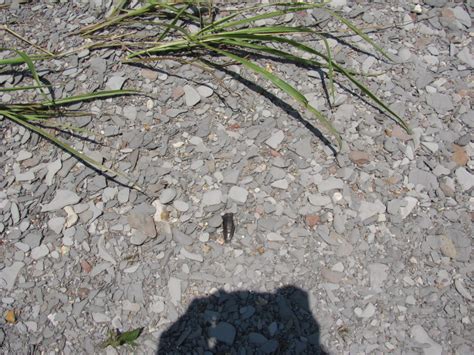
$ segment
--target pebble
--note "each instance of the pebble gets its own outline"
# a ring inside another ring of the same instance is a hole
[[[474,185],[474,175],[470,173],[463,167],[459,167],[455,172],[456,178],[463,191],[466,191],[471,189]]]
[[[128,202],[129,198],[130,190],[127,188],[123,188],[118,191],[117,198],[119,202],[119,203],[124,204]]]
[[[329,177],[329,178],[317,184],[319,193],[323,193],[336,189],[342,189],[344,185],[343,181],[340,179],[332,177]]]
[[[47,186],[51,186],[53,184],[55,175],[57,174],[62,167],[62,163],[61,159],[57,159],[47,165],[47,173],[45,177],[45,182]]]
[[[317,206],[326,206],[330,204],[331,204],[331,198],[328,196],[323,195],[319,194],[312,194],[308,195],[308,200],[312,205]]]
[[[18,206],[15,202],[12,202],[11,204],[10,211],[12,219],[12,221],[14,225],[18,223],[20,220],[20,212]]]
[[[201,101],[201,97],[198,91],[191,86],[186,84],[183,88],[185,97],[185,100],[186,106],[190,107],[194,106]]]
[[[197,90],[199,94],[202,98],[207,98],[213,95],[213,89],[208,86],[202,85],[201,85],[197,87]]]
[[[456,279],[454,283],[456,289],[463,297],[472,302],[473,301],[473,297],[465,287],[460,279]]]
[[[167,204],[173,201],[177,194],[176,190],[172,188],[167,188],[163,190],[162,190],[159,197],[159,201],[163,204]]]
[[[181,285],[181,280],[177,278],[173,277],[170,277],[168,283],[168,289],[170,297],[171,302],[176,306],[180,304],[181,302],[181,296],[182,292]]]
[[[440,244],[440,249],[442,253],[446,256],[450,258],[455,259],[457,255],[457,251],[455,246],[451,239],[445,235],[441,235],[439,238]]]
[[[48,222],[48,227],[57,234],[60,234],[66,221],[66,219],[62,217],[52,217]]]
[[[121,76],[112,76],[107,82],[107,89],[112,90],[121,90],[124,84],[127,79]]]
[[[188,259],[200,262],[203,262],[204,260],[203,256],[198,254],[192,253],[188,251],[183,247],[182,249],[181,247],[180,253],[183,257]]]
[[[45,205],[43,205],[41,211],[44,212],[55,211],[63,208],[67,206],[77,204],[81,200],[79,196],[74,192],[69,190],[57,190],[55,196],[51,202]]]
[[[16,261],[14,262],[13,262],[11,266],[4,267],[4,268],[0,270],[0,288],[5,289],[9,291],[13,289],[16,280],[18,275],[21,270],[25,265],[23,262]]]
[[[73,226],[77,223],[78,219],[78,215],[77,215],[74,210],[71,206],[68,206],[64,207],[64,210],[67,214],[65,225],[66,228],[69,228]]]
[[[16,161],[19,162],[29,159],[34,155],[30,152],[24,150],[20,150],[17,154],[17,156]]]
[[[355,313],[357,317],[367,319],[367,318],[371,318],[375,313],[376,311],[376,307],[371,303],[369,303],[364,310],[358,307],[354,309],[354,313]]]
[[[388,272],[389,268],[387,265],[379,263],[375,263],[368,265],[368,266],[370,281],[371,288],[377,293],[382,292],[382,287],[384,283],[388,277]]]
[[[279,130],[275,132],[264,142],[266,143],[269,147],[275,150],[277,150],[279,147],[284,138],[284,134],[283,131]]]
[[[362,222],[369,218],[378,214],[382,214],[386,211],[386,207],[381,201],[377,200],[378,201],[372,202],[362,201],[359,208],[359,216]]]
[[[32,249],[30,255],[32,259],[37,260],[44,257],[48,255],[50,251],[49,250],[47,246],[43,244],[44,245],[41,245]]]
[[[185,202],[180,200],[177,200],[173,202],[173,206],[180,212],[185,212],[189,210],[189,204]]]
[[[211,326],[208,331],[208,336],[215,339],[228,345],[233,345],[236,334],[236,330],[235,327],[231,324],[227,322],[220,322],[215,325],[216,326]]]
[[[405,203],[406,201],[406,206],[404,206],[400,207],[400,215],[402,219],[404,219],[410,215],[410,214],[418,203],[418,201],[416,198],[409,196],[408,196],[404,198]]]
[[[285,241],[285,237],[284,239],[279,233],[273,232],[271,232],[267,234],[267,240],[269,241],[276,242],[280,242]]]
[[[424,345],[421,349],[424,355],[441,355],[443,350],[441,346],[432,339],[430,337],[426,331],[425,331],[421,325],[414,325],[410,331],[412,338],[420,345]]]
[[[239,186],[232,186],[229,191],[228,196],[231,199],[237,202],[242,204],[246,202],[247,200],[248,195],[248,191],[244,188]]]
[[[204,192],[204,193],[202,197],[202,202],[203,206],[212,206],[221,203],[222,199],[222,192],[219,190],[212,190]]]
[[[274,181],[271,185],[272,187],[284,190],[288,189],[289,185],[287,180],[286,179],[282,179],[280,180]]]
[[[145,237],[152,238],[156,237],[157,234],[154,220],[155,219],[151,216],[133,212],[128,215],[127,220],[130,226],[135,229],[141,232]]]

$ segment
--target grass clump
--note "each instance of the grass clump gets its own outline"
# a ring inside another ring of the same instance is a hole
[[[82,35],[97,40],[90,48],[111,47],[120,47],[129,50],[125,62],[146,62],[173,59],[183,62],[183,58],[208,66],[211,62],[215,65],[239,64],[265,79],[291,97],[305,109],[309,111],[336,140],[340,147],[343,139],[328,118],[309,103],[305,96],[290,83],[257,62],[259,58],[267,57],[301,66],[323,70],[329,81],[329,91],[334,99],[334,82],[341,77],[346,78],[367,97],[408,132],[411,132],[408,124],[374,93],[367,88],[359,79],[359,74],[334,61],[327,39],[333,34],[307,27],[279,24],[282,16],[309,10],[314,10],[324,12],[364,40],[380,55],[388,59],[387,54],[362,31],[330,8],[324,3],[305,3],[301,2],[285,3],[261,4],[230,11],[224,16],[218,17],[219,9],[213,6],[211,2],[186,1],[180,2],[162,2],[154,0],[149,0],[136,8],[129,8],[129,1],[121,1],[108,18],[103,21],[86,27],[81,30]],[[302,43],[294,35],[302,35],[315,37],[324,43],[325,50],[321,51]],[[259,26],[259,20],[275,19],[275,25]],[[140,31],[145,25],[147,30]]]
[[[64,132],[82,132],[86,130],[70,125],[61,123],[55,120],[64,117],[77,117],[91,114],[71,109],[68,106],[94,100],[103,99],[124,95],[138,94],[136,90],[115,90],[94,92],[57,99],[51,94],[51,85],[44,85],[36,70],[34,63],[51,57],[47,56],[27,55],[24,51],[0,47],[0,51],[9,51],[16,55],[11,57],[0,59],[0,73],[10,71],[12,66],[25,65],[29,74],[33,80],[33,84],[29,85],[6,87],[0,87],[0,92],[22,92],[34,90],[39,92],[41,99],[33,102],[0,103],[0,116],[28,129],[56,145],[81,161],[102,172],[115,176],[120,176],[130,181],[124,173],[113,170],[74,148],[53,134],[50,129],[60,130]]]

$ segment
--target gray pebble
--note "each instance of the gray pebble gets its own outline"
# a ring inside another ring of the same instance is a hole
[[[48,222],[48,227],[57,234],[61,233],[61,232],[66,221],[67,220],[63,217],[52,217]]]
[[[441,345],[440,345],[433,340],[423,328],[421,325],[416,325],[411,328],[410,332],[413,340],[421,345],[423,345],[422,350],[424,355],[441,355],[443,350]]]
[[[382,290],[381,288],[383,285],[388,276],[388,272],[389,268],[387,265],[379,263],[375,263],[368,266],[370,281],[371,288],[376,292],[381,292]]]
[[[47,246],[43,244],[44,245],[41,245],[32,249],[30,255],[32,259],[37,260],[44,257],[48,255],[50,251],[49,250]]]
[[[172,188],[169,188],[162,190],[160,194],[159,199],[162,204],[167,204],[174,200],[177,194],[176,190]]]
[[[179,230],[179,229],[174,228],[172,231],[172,236],[174,241],[179,244],[183,246],[188,246],[192,244],[193,243],[193,239]]]
[[[228,196],[231,199],[237,202],[242,204],[246,202],[248,196],[248,192],[246,189],[239,186],[232,186],[229,191]]]
[[[171,302],[176,306],[180,304],[181,302],[181,296],[182,292],[181,285],[181,280],[177,278],[171,276],[168,282],[168,289],[170,297]]]
[[[203,256],[195,253],[192,253],[188,251],[183,247],[180,251],[181,256],[188,259],[200,262],[203,262],[204,260]]]
[[[53,184],[54,178],[58,171],[62,168],[62,164],[61,159],[57,159],[47,165],[47,173],[45,178],[45,182],[47,186],[51,186]]]
[[[9,291],[12,289],[15,283],[17,277],[19,273],[24,266],[25,264],[22,262],[15,261],[11,266],[5,267],[1,270],[0,271],[0,288],[5,289]]]
[[[186,84],[183,88],[185,97],[185,102],[188,107],[190,107],[194,106],[201,101],[201,97],[198,91],[191,86]]]
[[[177,200],[173,202],[173,206],[180,212],[184,212],[188,211],[189,207],[189,204],[185,202],[180,200]]]
[[[208,336],[214,338],[218,341],[222,342],[228,345],[232,345],[234,341],[236,333],[236,329],[235,328],[232,324],[225,322],[220,322],[214,326],[211,326],[208,331]]]
[[[11,216],[13,223],[13,224],[17,224],[19,222],[20,218],[20,214],[18,206],[15,202],[12,202],[11,205],[10,210]]]
[[[61,209],[66,206],[76,204],[80,201],[80,197],[74,192],[69,190],[57,190],[55,196],[51,202],[45,205],[43,205],[41,211],[44,212],[53,211]]]
[[[34,155],[30,152],[24,150],[20,150],[17,154],[17,156],[16,161],[19,162],[29,159]]]
[[[264,142],[268,145],[268,146],[275,150],[278,149],[279,145],[280,145],[284,138],[284,134],[283,131],[279,130],[275,132]]]
[[[344,185],[343,181],[340,179],[332,177],[329,177],[329,178],[317,184],[318,188],[318,191],[322,193],[336,189],[342,189]]]
[[[119,202],[119,203],[123,204],[128,202],[129,198],[130,190],[127,188],[121,188],[118,193],[117,198]]]
[[[127,79],[121,76],[113,76],[107,81],[107,85],[106,85],[109,90],[121,90],[124,84]]]
[[[362,201],[359,208],[359,216],[362,222],[378,214],[384,213],[386,209],[386,207],[382,202],[377,200],[377,201],[373,202],[373,203],[365,201]]]
[[[210,190],[212,191],[208,191],[204,192],[202,199],[202,204],[205,206],[212,206],[221,203],[222,199],[222,192],[219,190]]]
[[[202,86],[198,86],[197,89],[198,92],[201,97],[206,98],[212,96],[213,92],[214,92],[213,89],[207,86],[201,85]]]
[[[468,172],[464,167],[459,167],[461,168],[456,169],[455,175],[457,180],[463,191],[466,191],[470,189],[474,186],[474,175]]]

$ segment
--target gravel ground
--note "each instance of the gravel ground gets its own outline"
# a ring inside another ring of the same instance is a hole
[[[40,73],[58,86],[56,97],[104,88],[138,88],[151,95],[111,99],[82,106],[97,115],[70,121],[98,133],[99,143],[60,135],[75,147],[126,172],[147,189],[147,196],[95,173],[64,152],[4,119],[0,120],[0,312],[0,352],[7,354],[45,353],[250,354],[362,354],[369,353],[418,354],[474,354],[472,237],[474,169],[473,55],[471,18],[466,1],[418,0],[422,14],[413,13],[414,1],[340,1],[343,13],[360,26],[378,29],[370,35],[395,58],[395,63],[385,63],[363,51],[368,46],[356,38],[347,38],[363,50],[353,52],[331,40],[336,59],[357,70],[385,72],[365,82],[409,122],[414,132],[411,137],[373,107],[352,94],[344,81],[338,86],[335,107],[329,110],[318,73],[284,63],[260,62],[298,87],[312,103],[330,117],[346,141],[338,157],[313,132],[310,115],[287,109],[294,102],[239,66],[216,74],[226,86],[219,85],[214,76],[193,66],[164,61],[147,68],[121,65],[122,50],[87,51],[38,65]],[[69,34],[100,17],[102,1],[64,3],[16,1],[0,10],[0,22],[51,51],[66,50],[83,44],[81,37]],[[98,348],[110,329],[129,330],[144,327],[136,347]],[[235,235],[229,243],[222,243],[222,214],[234,213]],[[319,14],[309,12],[287,19],[308,25],[315,24]],[[21,82],[23,73],[0,75],[0,86]],[[25,46],[2,32],[0,47]],[[254,81],[263,88],[248,87],[245,79]],[[0,95],[2,103],[13,100],[8,93]],[[15,322],[7,321],[12,309],[16,316]],[[340,27],[329,21],[328,29]]]

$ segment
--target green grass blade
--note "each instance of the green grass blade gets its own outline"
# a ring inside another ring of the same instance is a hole
[[[11,65],[16,65],[25,64],[26,62],[24,58],[20,56],[17,57],[0,59],[0,66]],[[49,56],[33,55],[28,57],[32,62],[46,59]],[[0,50],[8,50],[10,49],[4,48],[0,48]]]
[[[331,50],[328,42],[326,38],[323,37],[322,39],[326,49],[327,55],[328,72],[330,91],[333,102],[335,101],[335,95],[334,76],[334,72],[332,59]]]
[[[117,96],[128,95],[136,95],[141,93],[136,90],[110,90],[108,91],[102,91],[84,94],[72,96],[61,99],[58,99],[53,103],[57,106],[67,105],[90,100],[109,98]],[[46,106],[50,105],[53,102],[49,101],[46,101],[39,104]]]
[[[352,30],[352,31],[363,39],[368,43],[377,51],[390,61],[393,61],[391,57],[379,46],[366,34],[354,25],[352,22],[345,18],[337,14],[337,13],[326,8],[324,8],[325,11]]]
[[[0,88],[0,92],[10,92],[26,90],[32,90],[41,88],[45,88],[46,87],[42,85],[40,86],[35,85],[33,86],[24,86],[18,87],[4,88]]]
[[[119,172],[107,167],[95,160],[71,147],[69,144],[65,143],[54,136],[50,134],[46,131],[28,122],[27,120],[23,119],[21,115],[16,115],[4,110],[0,110],[0,115],[2,115],[8,119],[36,133],[42,137],[52,142],[68,153],[77,158],[88,163],[101,171],[120,176],[124,178],[128,181],[132,181],[125,173]],[[133,187],[141,191],[143,190],[138,186],[133,184]]]
[[[171,29],[173,25],[174,28],[177,22],[181,17],[185,11],[189,8],[189,4],[186,4],[188,5],[182,7],[177,13],[175,17],[171,23],[159,37],[158,40],[158,42],[162,41],[169,32]]]
[[[110,14],[108,18],[110,18],[114,17],[118,14],[125,9],[126,5],[127,7],[131,1],[132,0],[120,0],[119,2],[114,8]]]
[[[14,52],[20,57],[21,57],[24,62],[27,66],[33,78],[36,83],[40,88],[40,92],[46,101],[48,99],[48,95],[46,91],[45,91],[38,74],[37,73],[36,69],[32,60],[26,53],[20,50],[7,48],[0,48],[0,51],[8,50]]]
[[[288,83],[256,64],[248,60],[227,51],[219,49],[203,43],[202,45],[210,50],[226,56],[243,65],[249,69],[259,74],[292,97],[298,102],[315,115],[315,116],[336,138],[340,147],[342,143],[340,135],[327,118],[312,106],[304,96],[304,95]]]

